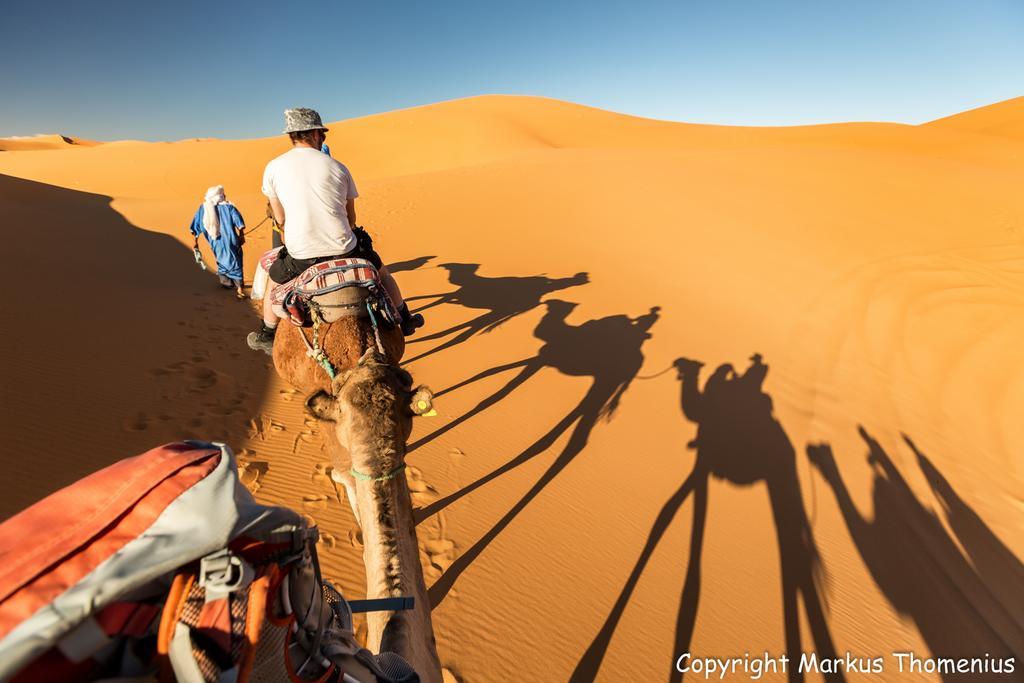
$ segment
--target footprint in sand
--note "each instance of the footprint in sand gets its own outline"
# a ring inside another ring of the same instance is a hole
[[[299,445],[303,442],[310,443],[315,440],[314,434],[308,430],[303,430],[302,432],[298,433],[293,441],[292,453],[294,454],[298,452]]]
[[[214,371],[206,367],[200,365],[189,368],[186,374],[186,378],[192,388],[202,390],[208,389],[216,385],[218,380],[217,375]]]
[[[422,507],[438,499],[439,497],[438,491],[423,480],[421,469],[407,465],[406,472],[406,477],[412,501],[417,507]]]
[[[227,416],[237,412],[237,409],[228,403],[220,401],[208,401],[203,404],[207,412],[214,415]]]
[[[331,475],[334,469],[330,462],[323,461],[315,464],[313,473],[311,476],[312,483],[328,486],[333,489],[334,485]]]
[[[279,391],[279,395],[282,401],[292,401],[298,396],[300,392],[294,389],[283,389]]]
[[[244,486],[254,493],[260,489],[262,485],[262,481],[269,469],[269,462],[239,458],[238,462],[240,479]]]
[[[349,542],[354,548],[363,548],[363,537],[361,529],[355,528],[349,530],[348,534]]]
[[[272,420],[261,415],[249,419],[249,438],[258,438],[265,441],[267,438],[267,433],[274,424]]]
[[[447,538],[439,538],[425,541],[423,544],[423,549],[427,555],[431,566],[435,568],[440,572],[445,572],[456,558],[455,544]]]
[[[127,431],[145,431],[148,427],[148,418],[146,414],[139,412],[123,421],[123,428]]]
[[[328,551],[333,551],[337,545],[337,540],[334,535],[327,533],[320,533],[320,535],[317,544]]]
[[[321,510],[326,509],[328,501],[328,496],[321,494],[309,494],[303,496],[303,507],[308,510]]]

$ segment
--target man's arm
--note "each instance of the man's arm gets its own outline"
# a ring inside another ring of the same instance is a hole
[[[356,222],[355,199],[351,198],[347,200],[346,205],[347,215],[350,227],[354,229],[356,226]]]
[[[285,222],[285,211],[283,206],[280,201],[276,196],[268,197],[268,198],[273,214],[274,219],[283,230]]]
[[[190,226],[190,233],[194,239],[193,249],[198,249],[199,243],[199,238],[202,228],[200,220],[200,211],[197,211]]]

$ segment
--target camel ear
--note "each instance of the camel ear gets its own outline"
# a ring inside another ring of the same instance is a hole
[[[431,390],[425,386],[421,386],[416,388],[411,397],[410,408],[413,414],[425,417],[436,416],[436,411],[433,407],[432,401],[433,395]]]
[[[316,418],[322,421],[333,422],[338,419],[340,412],[337,402],[334,396],[322,390],[320,390],[309,397],[306,402],[306,407],[309,413]]]
[[[407,371],[401,368],[396,368],[396,374],[398,378],[401,382],[403,386],[406,390],[412,390],[413,384],[413,378],[411,374]]]

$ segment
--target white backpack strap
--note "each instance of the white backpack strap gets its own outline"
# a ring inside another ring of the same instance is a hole
[[[174,672],[175,678],[178,683],[206,683],[193,654],[190,629],[180,622],[175,625],[175,631],[168,648],[168,658]]]

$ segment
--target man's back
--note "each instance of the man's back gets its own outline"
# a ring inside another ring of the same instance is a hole
[[[359,196],[348,169],[319,150],[307,147],[296,147],[268,163],[263,177],[263,193],[269,197],[277,197],[284,208],[287,251],[296,259],[307,259],[346,253],[356,247],[356,239],[348,222],[346,206],[347,201]]]

